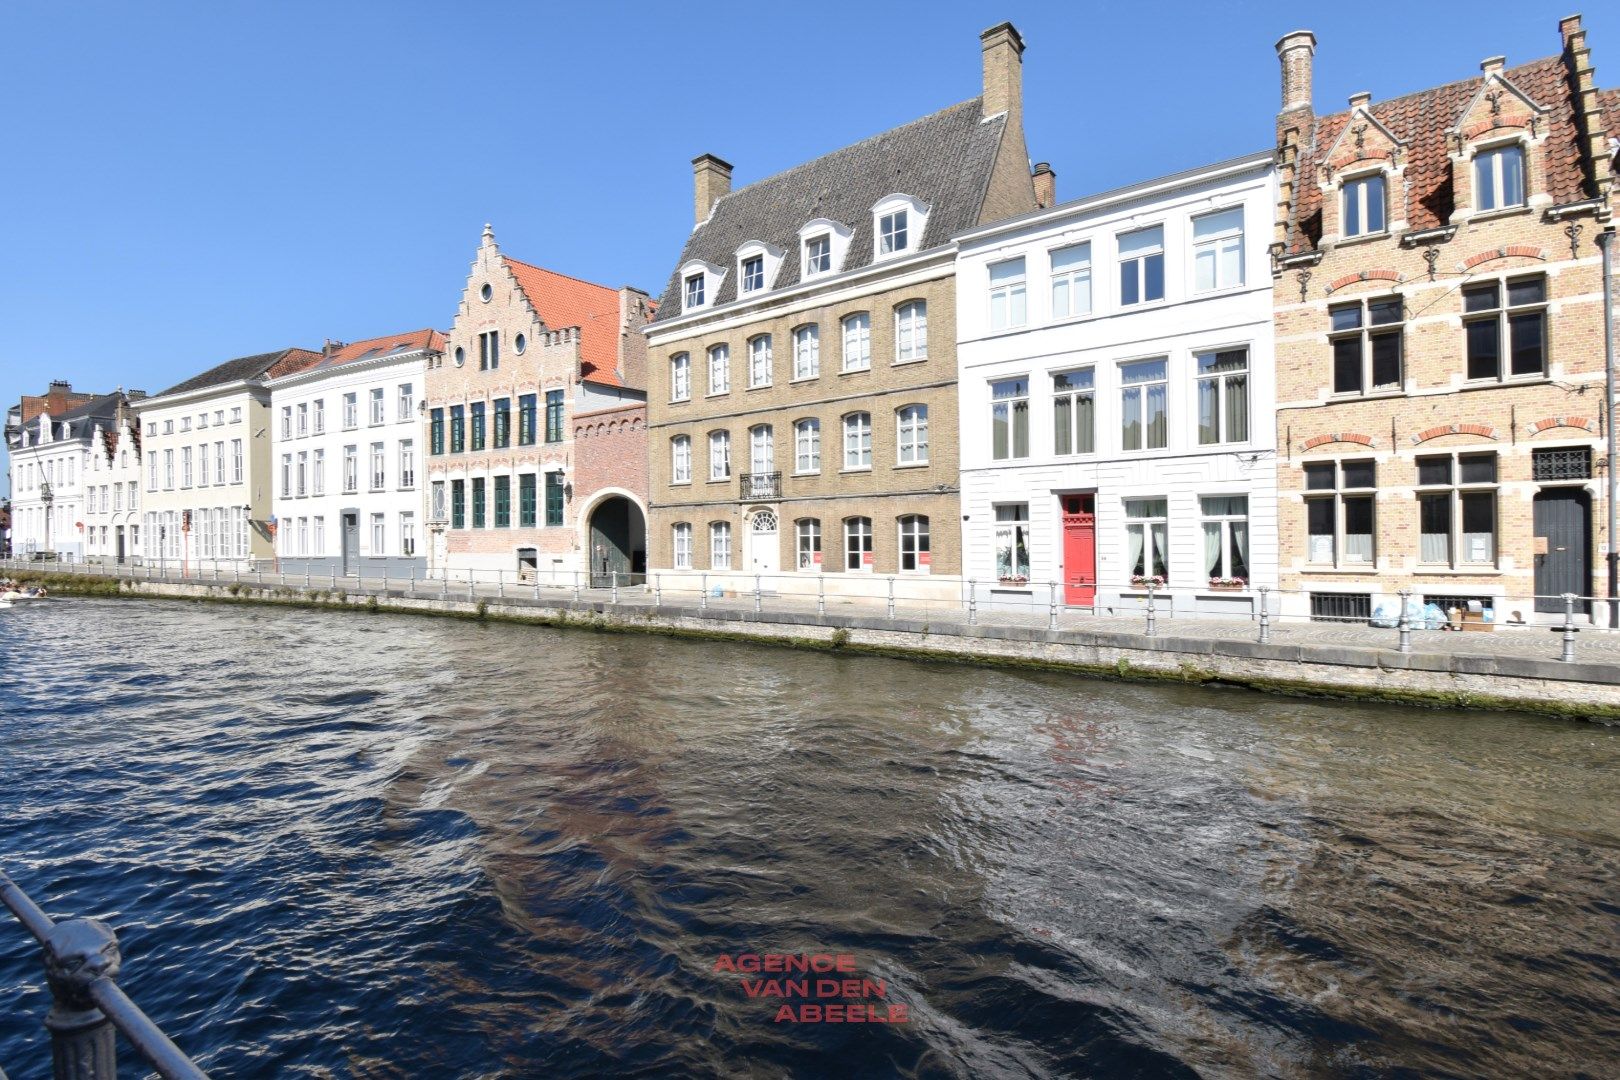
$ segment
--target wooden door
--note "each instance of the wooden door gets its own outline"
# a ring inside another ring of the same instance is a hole
[[[1092,607],[1096,602],[1096,557],[1094,495],[1061,495],[1063,538],[1063,572],[1065,603],[1070,606]]]

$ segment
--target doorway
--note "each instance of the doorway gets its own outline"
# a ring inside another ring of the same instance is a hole
[[[1583,488],[1544,488],[1533,497],[1533,527],[1536,544],[1534,567],[1535,611],[1547,613],[1563,613],[1564,607],[1561,597],[1564,592],[1586,597],[1591,591],[1591,495]],[[1577,601],[1575,611],[1590,613],[1590,602]]]
[[[1063,572],[1065,604],[1069,606],[1092,607],[1096,600],[1095,494],[1073,494],[1060,496],[1063,537]]]
[[[769,510],[761,510],[754,514],[750,521],[748,548],[751,573],[774,574],[779,570],[779,543],[778,520],[776,513]]]
[[[645,580],[645,524],[640,508],[628,498],[616,495],[608,497],[593,508],[589,516],[589,571],[591,588],[610,587],[617,573],[619,585],[643,584]]]
[[[125,528],[122,526],[115,526],[115,556],[117,564],[123,564],[125,561]]]
[[[358,513],[345,511],[342,515],[342,572],[344,576],[358,573],[359,551]]]

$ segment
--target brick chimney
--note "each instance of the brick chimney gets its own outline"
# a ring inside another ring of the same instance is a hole
[[[1313,63],[1316,40],[1315,34],[1307,30],[1296,30],[1285,35],[1275,43],[1281,70],[1281,107],[1276,118],[1278,195],[1271,248],[1274,254],[1279,254],[1286,248],[1288,221],[1293,204],[1298,175],[1300,147],[1308,135],[1314,119],[1312,103]]]
[[[731,190],[732,165],[712,154],[705,154],[693,159],[695,225],[701,225],[706,221],[715,203]]]
[[[1011,22],[1004,22],[982,32],[980,36],[983,60],[983,112],[986,118],[1007,112],[1009,119],[1009,128],[1016,126],[1021,129],[1022,81],[1022,56],[1025,46],[1020,34]]]
[[[1040,162],[1033,167],[1032,176],[1036,198],[1038,208],[1044,209],[1053,206],[1056,200],[1055,185],[1055,172],[1048,162]]]
[[[1281,65],[1282,115],[1302,109],[1309,116],[1312,105],[1313,60],[1316,43],[1315,35],[1307,30],[1297,30],[1282,37],[1275,45]]]

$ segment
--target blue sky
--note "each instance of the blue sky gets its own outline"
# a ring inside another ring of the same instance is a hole
[[[17,0],[0,5],[0,91],[8,149],[0,183],[0,403],[41,391],[52,377],[102,392],[119,385],[156,391],[232,356],[449,324],[485,221],[509,255],[592,280],[660,291],[691,222],[691,157],[711,151],[734,163],[739,185],[979,93],[979,30],[1008,18],[1024,33],[1026,126],[1032,158],[1054,164],[1061,200],[1268,147],[1279,93],[1274,40],[1301,25],[1318,33],[1315,104],[1326,112],[1364,88],[1380,99],[1471,75],[1485,56],[1505,52],[1510,64],[1558,52],[1557,21],[1570,4],[1474,2],[1460,21],[1455,5],[1407,4],[1397,19],[1352,5],[1204,2],[1175,3],[679,4],[432,3],[416,0],[251,4]],[[1620,83],[1620,5],[1591,5],[1585,18],[1601,85]]]

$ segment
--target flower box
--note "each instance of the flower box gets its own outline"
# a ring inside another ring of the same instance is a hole
[[[1248,584],[1246,580],[1231,578],[1225,579],[1213,578],[1208,581],[1208,589],[1219,591],[1241,591],[1246,589]]]
[[[1166,578],[1159,576],[1155,576],[1133,575],[1130,582],[1132,586],[1141,587],[1151,587],[1157,589],[1165,587],[1167,583]]]
[[[1003,577],[998,579],[998,584],[1004,586],[1023,587],[1028,585],[1028,578],[1019,576],[1017,577]]]

